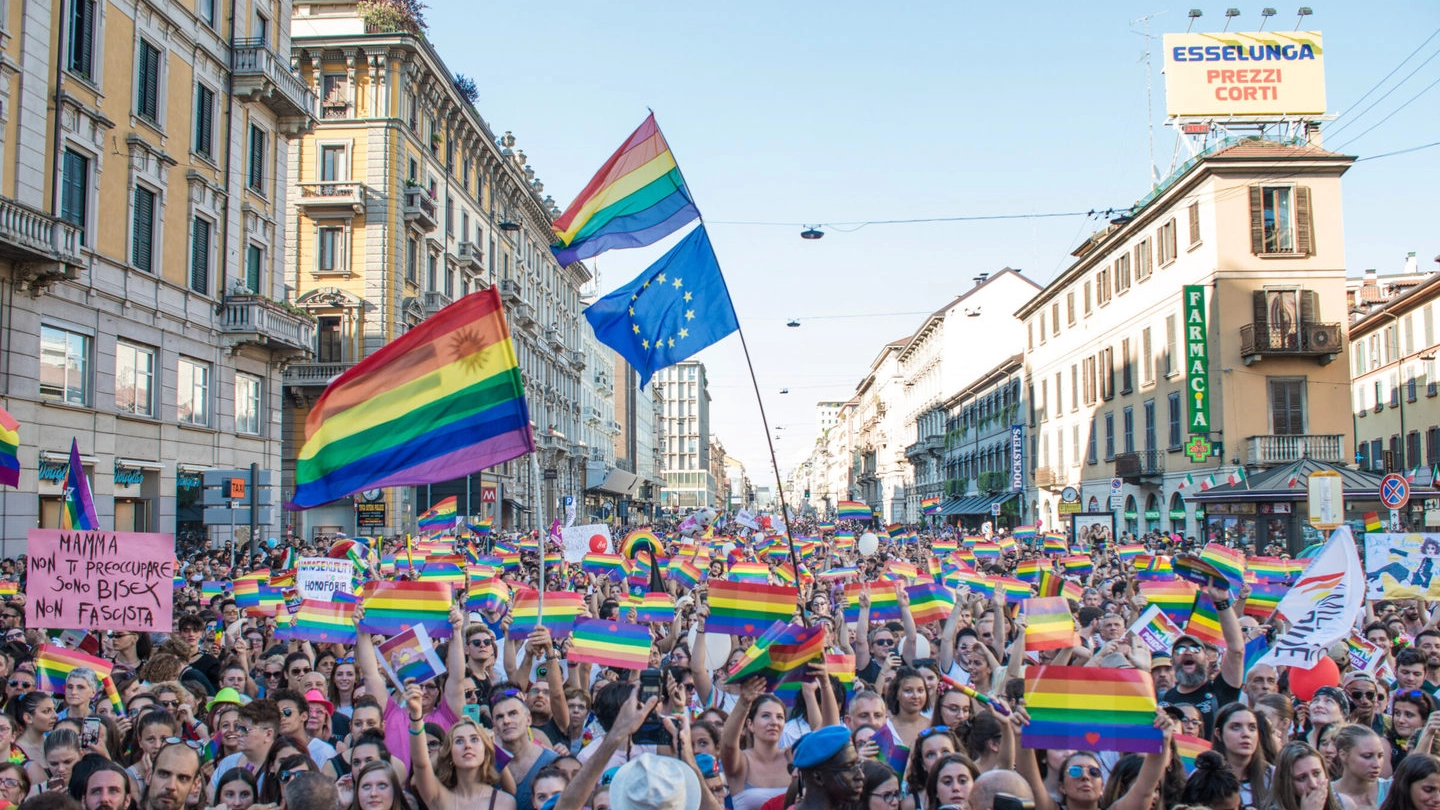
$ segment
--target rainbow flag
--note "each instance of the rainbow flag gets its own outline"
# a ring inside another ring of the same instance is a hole
[[[1245,580],[1246,564],[1245,555],[1241,550],[1228,547],[1220,543],[1212,542],[1204,547],[1199,555],[1201,559],[1211,564],[1225,576],[1232,588],[1238,590],[1243,584]]]
[[[836,526],[835,522],[831,521],[817,521],[816,525],[817,531],[824,533],[834,533]]]
[[[640,604],[636,608],[636,621],[643,624],[656,623],[666,623],[674,621],[676,607],[674,598],[666,592],[653,591],[645,594]]]
[[[1193,584],[1183,580],[1143,581],[1139,584],[1140,593],[1145,596],[1150,603],[1156,605],[1179,627],[1187,624],[1194,605],[1197,589]]]
[[[1027,651],[1038,651],[1070,648],[1081,643],[1068,602],[1063,596],[1030,598],[1023,601],[1023,608],[1027,621],[1025,632],[1025,647]]]
[[[443,583],[406,581],[373,581],[366,584],[366,594],[363,601],[364,613],[358,628],[366,632],[390,636],[395,636],[417,625],[425,624],[434,637],[450,637],[449,609],[452,598],[452,587]]]
[[[869,583],[871,606],[869,616],[871,621],[884,621],[901,618],[898,597],[893,585],[886,583]],[[844,613],[846,622],[857,622],[859,611],[859,597],[866,586],[866,583],[855,582],[844,584],[843,591],[846,601]]]
[[[18,488],[20,467],[18,457],[19,435],[19,424],[8,411],[0,407],[0,484]]]
[[[515,596],[511,612],[513,619],[506,637],[512,639],[524,639],[541,624],[551,631],[552,637],[561,638],[571,633],[578,617],[584,612],[583,596],[579,593],[547,591],[544,595],[542,613],[539,592],[532,588],[526,588]]]
[[[921,498],[920,504],[921,510],[923,514],[928,516],[938,514],[940,509],[941,501],[940,497]]]
[[[1244,609],[1244,615],[1251,616],[1262,622],[1269,618],[1277,608],[1285,593],[1289,591],[1289,586],[1283,583],[1257,582],[1250,585],[1250,593],[1245,602]]]
[[[905,589],[910,599],[910,610],[915,625],[920,626],[934,622],[944,622],[949,616],[955,604],[954,594],[942,584],[934,583],[924,583],[911,586]]]
[[[756,562],[740,561],[732,564],[727,573],[727,579],[733,582],[760,584],[765,584],[769,583],[770,570],[767,564]]]
[[[1014,571],[1015,578],[1030,585],[1038,584],[1042,570],[1048,569],[1048,566],[1040,560],[1034,559],[1021,561],[1017,564]]]
[[[1175,579],[1172,560],[1168,555],[1141,555],[1135,559],[1136,578],[1140,581],[1170,581]]]
[[[452,529],[458,524],[458,501],[457,496],[449,496],[436,503],[418,517],[417,522],[418,531],[424,533],[438,532]]]
[[[738,683],[756,675],[764,676],[769,681],[777,682],[793,673],[807,663],[823,655],[824,628],[818,625],[807,627],[776,621],[757,638],[727,675],[726,683]]]
[[[1037,535],[1038,530],[1035,525],[1019,525],[1012,530],[1011,535],[1016,539],[1028,542],[1033,540]]]
[[[6,598],[18,595],[19,591],[19,582],[14,580],[0,581],[0,598]]]
[[[1199,754],[1211,750],[1213,746],[1211,742],[1202,738],[1180,734],[1171,736],[1175,744],[1175,749],[1181,763],[1187,775],[1193,773],[1195,766],[1195,761]]]
[[[124,707],[118,692],[111,678],[113,667],[112,662],[82,652],[48,644],[41,644],[36,651],[34,660],[37,691],[63,695],[68,676],[74,669],[83,667],[91,669],[101,681],[107,698],[113,707],[123,715]]]
[[[1363,517],[1364,523],[1365,532],[1381,532],[1384,526],[1378,513],[1374,511],[1364,513]]]
[[[521,375],[497,287],[492,287],[461,298],[369,356],[332,381],[309,412],[305,428],[306,440],[296,462],[293,508],[310,508],[365,489],[429,484],[458,478],[518,457],[535,449]]]
[[[993,561],[1000,559],[1001,551],[998,543],[987,541],[975,543],[972,550],[976,560]]]
[[[479,582],[471,582],[466,599],[465,607],[467,611],[496,611],[510,602],[511,592],[509,585],[497,577],[491,577]]]
[[[1128,544],[1126,545],[1117,545],[1116,550],[1117,554],[1122,561],[1128,562],[1145,553],[1145,546],[1142,544]]]
[[[858,568],[851,566],[842,566],[828,569],[819,575],[819,579],[823,581],[834,581],[859,574]]]
[[[1008,604],[1013,604],[1021,602],[1033,596],[1032,588],[1027,584],[1015,579],[1007,577],[990,577],[971,584],[971,591],[983,595],[989,599],[993,599],[997,592],[1003,593],[1004,601]]]
[[[1260,659],[1267,655],[1270,649],[1270,644],[1266,635],[1262,634],[1246,642],[1244,650],[1245,673],[1249,671]]]
[[[499,560],[502,569],[509,571],[518,571],[521,567],[521,556],[519,551],[501,551],[497,549],[495,555]]]
[[[438,582],[446,584],[457,590],[461,590],[466,586],[468,579],[465,570],[455,563],[451,562],[435,562],[433,558],[425,563],[419,573],[417,580],[427,582]]]
[[[356,604],[340,602],[322,602],[314,600],[304,600],[292,618],[292,623],[284,638],[319,643],[333,643],[354,644],[357,635],[354,615]]]
[[[842,684],[847,686],[853,682],[856,676],[856,665],[855,656],[842,653],[835,654],[825,653],[824,658],[827,668],[828,674],[834,676]]]
[[[1288,584],[1294,581],[1294,574],[1299,570],[1290,564],[1290,560],[1273,557],[1254,557],[1248,559],[1248,572],[1255,575],[1256,581],[1266,583],[1279,583]]]
[[[1071,576],[1083,578],[1089,576],[1093,571],[1093,563],[1089,555],[1078,554],[1065,556],[1060,560],[1067,576]]]
[[[610,620],[593,619],[586,617],[576,617],[571,644],[567,657],[570,662],[587,663],[624,670],[642,670],[648,667],[652,638],[649,628],[643,625]]]
[[[498,564],[482,563],[475,563],[465,567],[466,574],[468,583],[472,585],[482,582],[493,577],[498,576],[501,572],[501,568]]]
[[[995,542],[1002,553],[1013,554],[1018,553],[1018,543],[1013,537],[1001,536]]]
[[[1223,650],[1225,648],[1224,637],[1220,627],[1218,614],[1209,593],[1202,590],[1196,596],[1190,617],[1184,632],[1197,638],[1205,643],[1214,645]]]
[[[77,441],[73,437],[61,512],[61,528],[67,530],[93,531],[99,528],[95,507],[88,480],[84,474]]]
[[[1065,555],[1068,551],[1068,546],[1066,538],[1062,535],[1048,535],[1047,533],[1043,541],[1043,553],[1049,555]]]
[[[663,548],[663,544],[659,537],[652,531],[648,529],[641,528],[630,531],[621,542],[620,553],[624,558],[633,558],[639,549],[648,544],[652,553],[658,553]]]
[[[841,500],[837,502],[837,516],[839,520],[868,521],[873,520],[873,513],[867,504],[861,502]]]
[[[202,581],[200,584],[200,594],[202,602],[209,603],[213,600],[224,595],[226,588],[229,583],[221,581]]]
[[[711,613],[706,623],[706,631],[739,636],[755,636],[777,621],[787,622],[795,612],[798,590],[794,587],[724,581],[712,581],[709,586],[709,601]]]
[[[672,560],[668,568],[669,579],[680,584],[685,589],[692,589],[707,578],[708,571],[687,560],[678,557]]]
[[[1031,721],[1022,734],[1022,746],[1027,748],[1156,753],[1162,749],[1163,733],[1154,727],[1156,704],[1153,682],[1148,672],[1130,669],[1111,669],[1091,667],[1027,666],[1024,693]]]
[[[932,550],[937,556],[951,554],[958,550],[959,544],[957,540],[953,538],[935,539],[932,544]]]
[[[466,526],[472,533],[478,537],[484,537],[490,535],[493,529],[493,517],[487,517],[474,522],[467,522]]]
[[[555,237],[551,249],[561,266],[596,256],[608,250],[641,247],[652,244],[700,216],[681,174],[652,113],[616,150],[552,226]]]
[[[894,577],[901,580],[913,580],[918,576],[919,572],[918,567],[911,563],[900,560],[891,560],[887,565],[885,571]]]

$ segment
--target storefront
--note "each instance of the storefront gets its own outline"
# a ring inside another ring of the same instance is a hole
[[[113,463],[114,530],[118,532],[148,532],[156,530],[156,506],[159,502],[161,466],[158,462],[121,458],[116,458]]]
[[[205,538],[206,531],[203,519],[203,472],[207,467],[196,465],[178,464],[176,469],[175,520],[175,533],[178,544]]]

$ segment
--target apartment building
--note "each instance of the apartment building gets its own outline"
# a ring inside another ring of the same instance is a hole
[[[1130,214],[1118,219],[1077,248],[1072,265],[1016,313],[1026,324],[1024,364],[1029,466],[1026,512],[1048,528],[1059,524],[1061,495],[1068,486],[1076,489],[1083,512],[1112,512],[1121,532],[1172,531],[1199,536],[1207,517],[1185,499],[1207,475],[1223,481],[1243,469],[1251,473],[1302,459],[1344,464],[1351,456],[1352,416],[1338,395],[1351,389],[1344,357],[1347,309],[1340,179],[1354,159],[1322,149],[1312,127],[1311,142],[1276,142],[1252,138],[1214,143],[1149,194]],[[1288,520],[1275,531],[1297,531],[1301,521]],[[1257,542],[1286,542],[1292,538],[1261,536]],[[1121,484],[1112,502],[1112,478]]]
[[[651,383],[664,403],[663,418],[660,423],[663,488],[660,493],[660,505],[670,511],[683,513],[702,506],[716,507],[718,491],[714,465],[711,458],[712,449],[710,429],[710,397],[705,366],[700,361],[687,360],[660,370]]]
[[[258,467],[278,477],[281,451],[281,368],[311,354],[314,321],[288,304],[280,249],[286,239],[287,161],[291,141],[314,126],[317,99],[290,70],[290,2],[255,0],[115,4],[96,0],[16,1],[0,19],[0,46],[9,69],[0,71],[0,129],[5,157],[0,163],[0,299],[3,303],[4,405],[21,424],[21,486],[1,493],[5,537],[22,540],[29,527],[58,527],[71,438],[77,441],[102,528],[225,538],[230,526],[206,525],[201,505],[204,470]],[[278,488],[264,492],[260,534],[279,535]]]

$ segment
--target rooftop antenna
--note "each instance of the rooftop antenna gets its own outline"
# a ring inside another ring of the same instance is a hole
[[[1159,185],[1160,177],[1155,159],[1153,93],[1153,70],[1151,46],[1153,36],[1150,31],[1150,21],[1168,12],[1161,11],[1128,21],[1132,27],[1139,23],[1144,23],[1144,33],[1133,31],[1131,32],[1145,37],[1145,51],[1142,58],[1146,67],[1146,115],[1149,145],[1149,164],[1153,189]],[[1198,10],[1191,11],[1192,18]]]

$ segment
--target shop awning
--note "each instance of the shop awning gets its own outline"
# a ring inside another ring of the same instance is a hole
[[[1347,499],[1377,500],[1383,473],[1357,469],[1307,458],[1298,461],[1255,472],[1247,471],[1246,480],[1233,484],[1225,483],[1203,490],[1181,492],[1185,501],[1199,503],[1220,502],[1302,501],[1308,498],[1308,478],[1311,472],[1332,471],[1340,474],[1344,494]],[[1440,496],[1437,486],[1418,480],[1411,487],[1411,502]],[[1229,473],[1229,468],[1222,468],[1215,473],[1217,478]]]
[[[596,485],[588,487],[587,491],[605,493],[629,498],[634,492],[639,482],[639,477],[632,473],[616,468],[611,468],[603,480]]]
[[[974,516],[976,515],[987,516],[991,514],[991,509],[994,504],[1002,504],[1017,497],[1018,493],[1014,491],[999,494],[988,494],[973,496],[961,499],[957,503],[942,507],[940,515]]]
[[[528,513],[531,511],[524,503],[514,498],[506,497],[502,501],[517,511]]]

